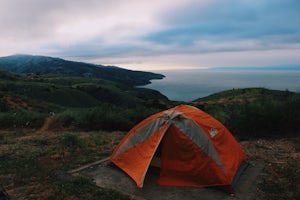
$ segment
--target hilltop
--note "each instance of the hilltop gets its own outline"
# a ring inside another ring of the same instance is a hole
[[[13,56],[0,57],[0,69],[3,69],[18,73],[48,74],[52,74],[69,76],[73,76],[91,78],[99,78],[126,84],[134,86],[141,85],[149,84],[151,79],[160,79],[164,78],[164,75],[154,73],[150,72],[136,71],[120,68],[121,67],[99,65],[81,62],[70,61],[59,58],[48,57],[44,56],[22,55],[11,55]]]

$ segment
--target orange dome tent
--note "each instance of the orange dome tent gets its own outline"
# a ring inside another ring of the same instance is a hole
[[[239,144],[227,129],[217,120],[208,114],[194,107],[186,105],[180,105],[178,106],[155,114],[145,119],[130,130],[117,146],[110,158],[111,161],[130,176],[136,183],[138,187],[143,187],[143,183],[148,169],[153,158],[159,150],[160,158],[160,175],[156,183],[163,185],[188,186],[204,187],[205,186],[231,186],[238,170],[246,157]]]

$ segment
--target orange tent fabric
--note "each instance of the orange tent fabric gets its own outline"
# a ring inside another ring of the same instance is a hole
[[[160,170],[160,175],[156,183],[163,185],[188,186],[202,187],[207,186],[221,186],[232,185],[233,180],[238,170],[242,163],[246,158],[245,154],[236,140],[224,125],[208,114],[194,107],[186,105],[180,105],[178,106],[155,114],[145,119],[130,130],[121,141],[115,149],[110,158],[111,161],[130,176],[136,183],[138,187],[143,187],[143,183],[148,169],[156,151],[160,151],[160,158],[161,163]]]

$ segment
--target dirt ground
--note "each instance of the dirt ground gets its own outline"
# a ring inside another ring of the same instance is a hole
[[[154,199],[159,200],[192,200],[200,198],[204,200],[219,199],[232,199],[228,192],[220,189],[212,188],[179,187],[169,186],[160,186],[155,183],[158,177],[158,173],[150,171],[146,176],[143,188],[139,189],[133,181],[122,171],[115,166],[114,166],[107,161],[103,163],[86,169],[79,172],[79,174],[92,178],[99,187],[114,189],[129,195],[132,199],[141,200],[150,200]],[[236,195],[235,199],[251,200],[255,198],[259,176],[263,170],[264,164],[261,162],[251,162],[242,174],[235,188]]]

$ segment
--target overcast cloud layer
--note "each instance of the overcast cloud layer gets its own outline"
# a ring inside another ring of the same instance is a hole
[[[102,64],[112,64],[130,68],[149,69],[170,67],[175,68],[227,66],[259,66],[282,65],[300,65],[300,0],[166,0],[162,1],[132,0],[0,0],[0,56],[6,56],[12,54],[35,54],[53,56]]]

